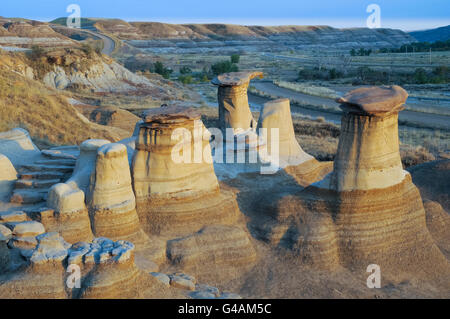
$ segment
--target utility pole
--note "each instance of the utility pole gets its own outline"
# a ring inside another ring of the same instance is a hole
[[[429,63],[431,66],[431,48],[430,46],[429,53]]]

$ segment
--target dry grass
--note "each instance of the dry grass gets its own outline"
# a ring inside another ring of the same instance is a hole
[[[286,88],[294,91],[310,95],[315,96],[326,98],[335,99],[340,96],[333,90],[325,87],[309,85],[305,83],[298,83],[283,81],[278,81],[276,80],[272,82],[278,86],[282,88]]]
[[[117,140],[123,137],[112,129],[104,126],[97,125],[81,120],[75,108],[67,102],[66,96],[48,88],[36,81],[27,79],[13,71],[2,63],[4,58],[2,53],[0,56],[0,131],[5,131],[15,127],[23,127],[29,131],[33,139],[37,141],[42,145],[78,144],[89,138],[105,138],[111,140]]]
[[[326,122],[322,117],[314,120],[297,117],[293,117],[293,123],[297,141],[305,151],[321,161],[330,161],[334,160],[339,140],[340,128],[337,124]],[[413,146],[409,144],[400,144],[400,154],[405,168],[426,162],[435,160],[436,158],[432,151],[439,151],[440,148],[434,150],[430,143],[428,148],[421,146]],[[206,127],[218,127],[218,114],[217,108],[204,107],[199,109],[203,115],[202,119]],[[253,113],[254,118],[257,119],[259,115],[258,111]]]

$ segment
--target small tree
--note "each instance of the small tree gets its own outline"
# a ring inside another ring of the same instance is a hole
[[[33,45],[29,54],[29,58],[34,61],[39,59],[43,56],[45,52],[43,48],[37,45]]]
[[[239,70],[236,64],[231,63],[231,61],[224,61],[213,64],[211,67],[211,70],[214,75],[218,75],[220,74],[232,72],[236,72]]]
[[[180,73],[183,74],[191,74],[192,72],[192,71],[189,67],[185,66],[184,66],[180,68]]]
[[[230,58],[232,64],[233,63],[238,64],[240,60],[240,55],[238,54],[232,54]]]
[[[162,62],[158,61],[154,63],[154,72],[159,74],[163,76],[164,78],[168,79],[173,71],[173,70],[170,69],[165,67]]]
[[[415,82],[419,84],[423,84],[427,83],[428,76],[427,75],[426,71],[422,68],[416,68],[415,72],[414,73],[414,78]]]

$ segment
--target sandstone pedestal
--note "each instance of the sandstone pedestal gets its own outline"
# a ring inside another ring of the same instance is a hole
[[[136,203],[131,184],[131,177],[127,154],[127,149],[125,145],[117,143],[112,143],[104,145],[98,149],[95,167],[91,175],[89,190],[87,194],[87,202],[90,213],[93,232],[98,237],[106,237],[116,240],[127,240],[136,244],[143,243],[148,239],[141,229],[136,211]]]
[[[250,80],[256,77],[263,77],[263,72],[233,72],[220,75],[212,80],[213,84],[218,86],[219,119],[221,129],[225,131],[226,128],[231,128],[235,130],[241,130],[245,131],[256,126],[249,107],[248,101],[247,90]]]
[[[265,103],[260,113],[257,129],[260,141],[259,152],[260,159],[269,162],[277,161],[279,167],[284,169],[297,180],[300,185],[305,186],[320,179],[330,171],[330,162],[318,162],[315,158],[304,151],[296,140],[294,128],[291,115],[289,99],[282,98],[270,101]]]
[[[0,298],[40,299],[42,298],[61,299],[67,297],[65,287],[64,276],[65,278],[65,269],[63,263],[67,256],[70,244],[66,243],[63,238],[56,233],[46,233],[36,236],[37,245],[30,255],[26,258],[27,260],[26,266],[15,272],[9,273],[2,284],[0,291]]]
[[[345,97],[338,100],[344,112],[342,119],[342,128],[333,171],[325,179],[306,188],[290,198],[285,197],[276,204],[278,209],[274,211],[274,223],[267,233],[274,234],[281,231],[276,237],[290,240],[292,247],[296,247],[304,258],[318,262],[328,260],[328,266],[339,264],[362,271],[370,264],[378,264],[385,274],[393,275],[397,279],[402,278],[400,274],[414,273],[418,277],[434,279],[447,276],[450,272],[447,261],[433,241],[425,223],[425,214],[419,191],[412,183],[410,175],[402,170],[398,146],[398,114],[408,94],[399,87],[376,87],[360,89],[348,93]],[[310,236],[309,234],[321,232],[323,236]],[[315,222],[309,222],[313,216]]]
[[[147,233],[158,234],[187,234],[200,230],[203,226],[218,223],[229,223],[235,221],[239,212],[234,194],[226,191],[221,191],[213,167],[208,133],[194,109],[188,109],[180,107],[167,107],[148,111],[143,123],[140,124],[139,133],[136,143],[136,150],[132,165],[133,185],[137,202],[137,209],[142,225]]]
[[[49,211],[41,213],[42,221],[48,230],[59,232],[68,242],[73,243],[80,241],[90,241],[93,237],[88,210],[85,203],[86,193],[88,189],[91,174],[95,167],[97,151],[102,145],[109,144],[109,141],[105,140],[90,139],[83,142],[80,146],[80,155],[77,160],[73,175],[64,183],[59,183],[53,186],[49,191],[47,205],[53,212]]]

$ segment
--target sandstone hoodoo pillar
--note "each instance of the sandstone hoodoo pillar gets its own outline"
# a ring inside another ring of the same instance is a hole
[[[137,244],[143,243],[148,239],[141,229],[136,211],[136,206],[135,197],[132,189],[131,180],[130,167],[128,161],[126,145],[116,143],[111,143],[102,146],[98,149],[95,167],[90,177],[90,185],[87,194],[87,201],[91,218],[92,228],[96,237],[106,237],[116,240],[127,240]]]
[[[265,103],[261,111],[257,126],[260,136],[267,134],[264,139],[266,142],[266,149],[269,155],[278,151],[280,163],[280,167],[285,167],[289,165],[297,165],[314,159],[312,156],[303,151],[296,139],[291,115],[289,98],[273,100]],[[276,132],[272,130],[278,130],[278,138],[273,139],[272,135]],[[278,146],[272,144],[277,142]],[[263,131],[260,129],[266,129]]]
[[[407,92],[398,86],[357,88],[338,100],[343,110],[342,122],[338,148],[334,163],[334,170],[324,179],[305,188],[297,193],[295,197],[283,197],[276,202],[274,226],[269,227],[268,238],[281,239],[300,251],[302,258],[320,267],[335,267],[339,264],[363,272],[372,264],[380,265],[384,278],[398,278],[399,274],[409,272],[426,277],[450,274],[450,270],[446,259],[434,242],[426,226],[425,213],[420,193],[411,180],[411,176],[403,170],[399,153],[398,128],[398,112],[402,109],[407,97]]]
[[[209,134],[194,109],[175,106],[148,110],[143,121],[139,127],[139,134],[136,141],[136,150],[132,165],[133,185],[137,203],[137,209],[141,222],[146,232],[155,234],[162,233],[191,233],[200,229],[206,225],[217,223],[228,223],[235,220],[238,210],[236,199],[232,193],[220,190],[213,166],[209,141]]]
[[[248,101],[247,90],[250,80],[256,77],[263,77],[263,72],[233,72],[220,75],[213,79],[211,84],[218,85],[219,121],[222,130],[229,128],[233,128],[235,133],[241,131],[245,131],[251,128],[255,129],[255,124],[249,106]]]
[[[330,182],[330,187],[338,191],[365,190],[370,189],[385,188],[399,183],[404,179],[405,173],[402,166],[399,150],[398,127],[398,112],[402,110],[408,94],[405,90],[398,86],[382,87],[362,88],[354,90],[338,100],[344,113],[341,120],[341,133],[333,171]]]

